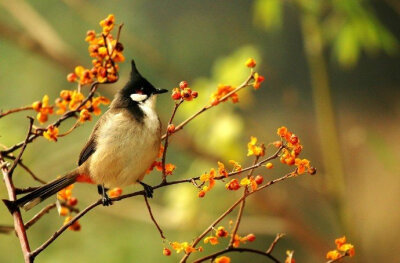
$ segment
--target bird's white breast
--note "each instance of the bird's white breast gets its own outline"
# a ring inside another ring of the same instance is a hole
[[[151,98],[144,102],[139,104],[145,115],[142,123],[136,121],[127,110],[124,110],[109,114],[101,126],[99,126],[96,139],[97,143],[97,147],[95,153],[91,156],[90,165],[90,177],[98,184],[103,184],[107,187],[120,187],[135,183],[143,178],[146,172],[157,156],[160,144],[160,123],[153,106],[154,102]]]

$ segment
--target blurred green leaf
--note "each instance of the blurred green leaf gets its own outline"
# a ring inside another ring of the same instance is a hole
[[[283,3],[281,0],[256,0],[253,5],[254,11],[254,24],[262,26],[268,29],[280,29],[282,25],[283,7],[282,9]]]

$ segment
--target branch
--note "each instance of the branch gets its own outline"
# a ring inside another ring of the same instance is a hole
[[[41,210],[30,220],[26,223],[25,224],[25,230],[27,230],[33,225],[42,217],[56,207],[56,204],[54,203],[48,205]]]
[[[159,232],[162,239],[166,239],[166,237],[164,235],[162,230],[157,222],[154,217],[149,203],[148,200],[147,196],[145,195],[144,194],[144,199],[149,212],[150,216],[152,220],[156,226]]]
[[[14,226],[4,225],[0,225],[0,233],[3,234],[7,234],[11,233],[14,229]]]
[[[82,217],[87,213],[96,207],[102,204],[102,200],[100,199],[90,205],[80,212],[58,230],[46,241],[39,247],[33,251],[30,255],[32,259],[33,259],[46,248],[52,243],[71,225]],[[153,187],[153,190],[172,185],[184,183],[191,183],[196,177],[192,178],[173,181],[165,183],[161,183],[158,185]],[[141,195],[145,195],[144,190],[135,192],[119,196],[120,197],[111,198],[111,201],[116,202],[128,198]],[[267,183],[263,186],[252,192],[247,195],[246,197],[261,189],[290,177],[291,173],[279,178],[271,181]],[[236,205],[240,203],[243,199],[239,199],[231,209],[233,210]]]
[[[212,260],[216,258],[217,256],[228,253],[233,252],[238,252],[242,253],[244,252],[248,252],[265,256],[266,257],[267,257],[274,262],[278,263],[282,262],[276,258],[268,253],[258,250],[247,248],[235,248],[231,247],[233,248],[228,248],[209,255],[199,259],[196,260],[192,263],[198,263],[203,262],[210,259]]]
[[[281,233],[278,233],[275,238],[273,242],[271,244],[266,252],[266,253],[271,254],[273,250],[278,242],[285,234]]]
[[[174,133],[184,128],[184,126],[185,126],[195,118],[204,112],[211,108],[219,104],[214,105],[210,104],[205,106],[197,112],[175,127],[175,131]],[[233,90],[218,100],[218,103],[222,102],[233,94],[237,92],[245,87],[250,85],[249,82],[254,78],[254,74],[252,71],[251,74],[249,76],[243,83]],[[167,135],[168,134],[165,134],[162,136],[162,140],[166,139]]]
[[[85,105],[93,96],[98,87],[99,82],[93,82],[91,86],[91,90],[87,97],[85,98],[75,110],[72,110],[68,111],[61,116],[58,120],[51,124],[55,127],[57,127],[64,121],[69,118],[73,116],[78,112],[79,112],[81,107]],[[24,143],[25,142],[20,142],[9,148],[0,152],[0,154],[5,155],[6,155],[22,147]],[[30,143],[37,138],[41,136],[46,129],[45,128],[41,128],[36,130],[36,133],[32,134],[28,140],[27,139],[27,143]]]
[[[239,209],[235,225],[232,232],[231,237],[228,248],[232,248],[235,240],[235,237],[239,227],[243,213],[246,199],[244,198]],[[247,195],[248,191],[247,187],[244,187],[243,197],[245,197]],[[247,177],[249,178],[252,174],[254,170],[255,169],[251,169],[248,174]],[[256,156],[255,161],[254,159],[253,165],[254,165],[258,162],[259,156]]]
[[[29,257],[30,250],[29,241],[28,241],[24,225],[21,214],[18,208],[12,212],[13,217],[14,221],[14,227],[20,242],[22,252],[26,263],[30,263],[34,261]],[[8,172],[7,166],[1,154],[0,155],[0,165],[2,172],[4,181],[8,192],[9,200],[14,201],[16,200],[15,188],[11,177]]]
[[[30,110],[34,108],[31,106],[24,106],[26,107],[14,108],[16,109],[11,109],[5,112],[0,111],[0,118],[4,117],[10,114],[23,111],[28,110]]]
[[[347,256],[349,256],[347,252],[343,254],[337,258],[332,260],[327,261],[326,263],[331,263],[338,262],[343,258]]]

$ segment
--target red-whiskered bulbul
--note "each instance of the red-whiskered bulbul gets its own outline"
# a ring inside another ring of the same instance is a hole
[[[108,205],[112,203],[106,192],[109,187],[122,187],[139,182],[143,186],[148,197],[152,197],[152,188],[141,181],[149,168],[156,158],[159,152],[161,140],[161,126],[159,118],[155,110],[156,95],[167,92],[167,89],[158,89],[141,76],[137,69],[134,60],[131,61],[132,69],[129,82],[116,94],[109,108],[96,123],[87,143],[80,154],[77,168],[63,176],[37,189],[15,201],[3,200],[11,213],[20,206],[28,210],[47,198],[77,181],[79,176],[88,176],[94,183],[98,184],[98,190],[102,197],[103,205]]]

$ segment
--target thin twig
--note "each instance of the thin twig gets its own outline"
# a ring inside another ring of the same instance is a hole
[[[162,180],[163,183],[166,183],[166,176],[167,178],[165,166],[167,150],[168,146],[168,139],[171,132],[169,132],[168,127],[171,125],[177,111],[177,110],[184,100],[182,98],[177,104],[176,102],[171,116],[169,121],[167,125],[167,130],[165,138],[163,153],[162,158],[162,171],[163,175]]]
[[[151,207],[148,201],[148,199],[146,195],[144,195],[144,199],[149,212],[151,218],[153,222],[157,228],[159,232],[162,239],[166,239],[166,237],[164,235],[162,230],[157,222],[154,217],[152,212]]]
[[[56,204],[54,203],[48,205],[41,210],[30,220],[26,223],[25,224],[25,230],[27,230],[33,225],[42,217],[56,207]]]
[[[4,117],[10,114],[23,111],[27,110],[31,110],[34,108],[31,106],[24,106],[26,107],[14,108],[16,109],[11,109],[5,112],[1,112],[0,110],[0,118]]]
[[[326,263],[331,263],[338,262],[345,257],[349,256],[350,255],[346,252],[342,254],[337,258],[332,260],[327,261]]]
[[[32,117],[28,116],[27,118],[29,119],[29,126],[26,138],[22,146],[22,148],[18,155],[14,161],[12,166],[11,167],[8,171],[9,176],[12,177],[14,170],[18,164],[19,160],[20,161],[25,150],[30,136],[32,132],[32,128],[34,120]]]
[[[47,182],[42,179],[41,179],[35,175],[31,169],[24,164],[22,160],[19,160],[18,165],[20,165],[25,171],[29,173],[32,178],[36,181],[42,184],[46,184]],[[11,155],[5,155],[4,158],[15,160],[17,158]]]
[[[275,238],[274,240],[270,245],[266,252],[267,254],[271,254],[273,250],[278,242],[285,234],[281,233],[278,233]]]
[[[232,252],[238,252],[242,253],[245,252],[257,254],[262,255],[269,258],[271,260],[276,263],[280,263],[281,261],[278,260],[278,259],[271,255],[263,251],[247,248],[235,248],[231,247],[233,248],[228,248],[214,253],[199,259],[196,260],[192,263],[198,263],[203,262],[210,259],[212,260],[221,255],[224,254]]]
[[[241,220],[243,213],[245,205],[246,198],[245,198],[248,192],[248,190],[247,186],[245,186],[243,192],[243,197],[244,197],[240,206],[235,225],[234,226],[229,244],[229,248],[233,247],[235,241],[235,237],[237,233]],[[251,169],[248,174],[246,178],[250,178],[253,173],[254,169]],[[254,165],[258,162],[259,156],[256,156],[255,161],[254,159],[253,165]]]
[[[69,134],[75,129],[78,127],[79,127],[80,123],[79,118],[72,127],[67,131],[62,134],[60,134],[56,137],[63,137]]]
[[[14,232],[14,226],[10,225],[0,225],[0,233],[3,234],[8,234],[12,232],[13,230]]]

